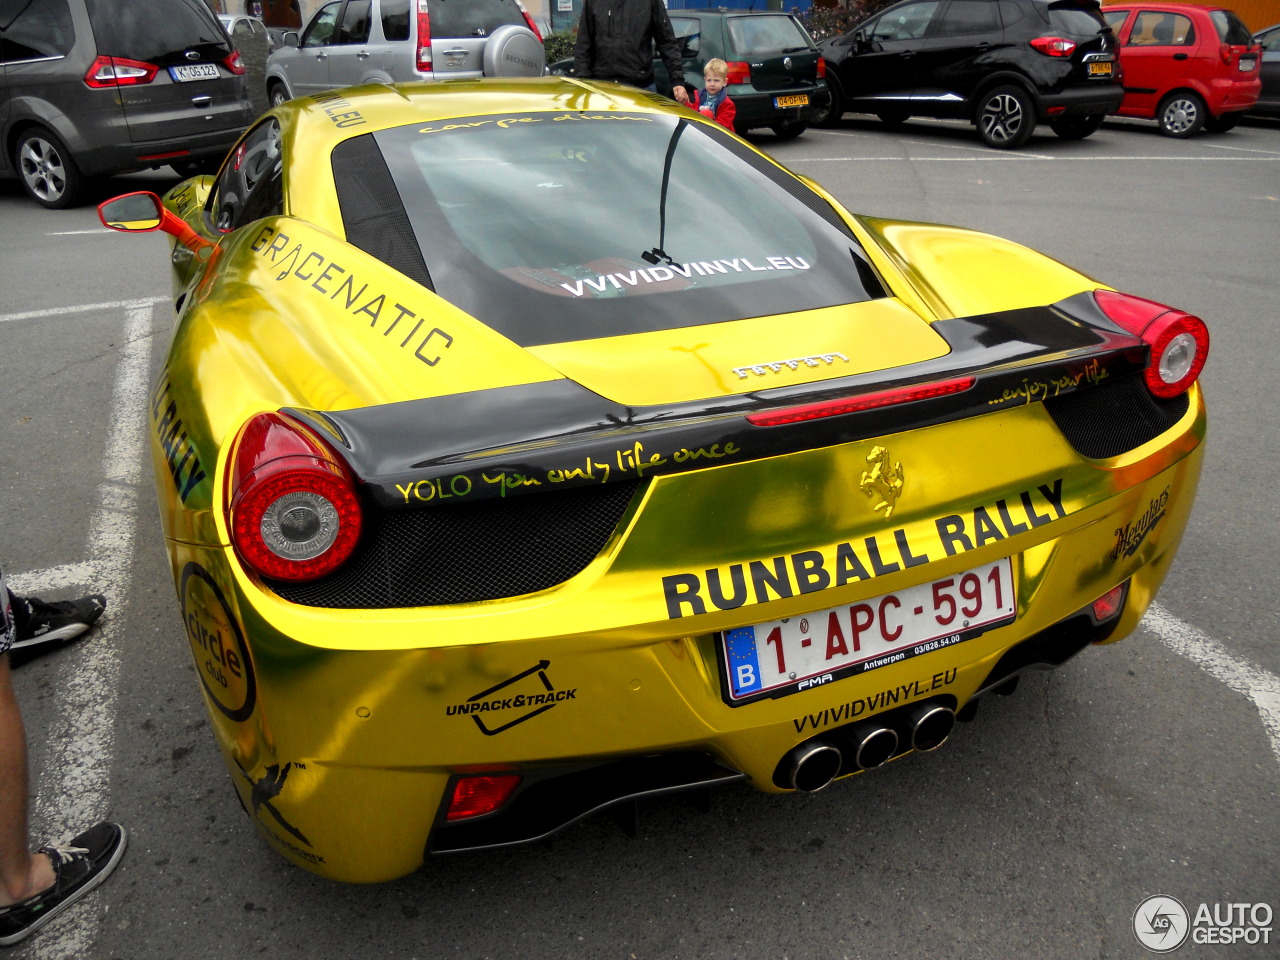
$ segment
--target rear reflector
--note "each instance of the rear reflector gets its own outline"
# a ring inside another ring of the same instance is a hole
[[[962,377],[948,380],[914,385],[873,392],[842,399],[787,408],[780,410],[748,415],[746,420],[756,426],[775,426],[840,415],[941,397],[966,391],[974,385],[975,377]]]
[[[1091,606],[1092,616],[1098,624],[1104,623],[1118,616],[1123,609],[1127,588],[1127,582],[1119,585],[1094,601]]]
[[[446,818],[450,822],[473,818],[494,812],[504,804],[521,781],[520,775],[513,774],[468,776],[458,779],[455,783]]]

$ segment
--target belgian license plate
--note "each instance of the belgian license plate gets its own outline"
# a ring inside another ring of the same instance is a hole
[[[1108,61],[1103,61],[1099,62],[1091,62],[1088,64],[1090,76],[1110,76],[1112,73],[1112,64]]]
[[[192,64],[169,67],[169,71],[172,79],[178,82],[184,82],[214,79],[218,79],[219,73],[216,64]]]
[[[775,106],[779,108],[792,107],[800,107],[809,105],[809,97],[806,95],[791,95],[787,96],[779,96],[774,99]]]
[[[1251,72],[1255,69],[1256,61],[1252,58],[1241,58],[1239,62],[1239,69],[1243,72]]]
[[[730,702],[770,694],[777,697],[823,684],[843,676],[858,674],[962,642],[1015,615],[1016,604],[1009,558],[1004,558],[980,567],[849,605],[728,631],[722,634],[722,650]]]

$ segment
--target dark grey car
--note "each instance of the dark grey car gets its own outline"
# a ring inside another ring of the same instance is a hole
[[[61,208],[81,203],[91,178],[169,165],[182,175],[214,170],[253,118],[239,55],[205,3],[193,0],[0,0],[0,175],[19,177],[30,196],[46,207]]]

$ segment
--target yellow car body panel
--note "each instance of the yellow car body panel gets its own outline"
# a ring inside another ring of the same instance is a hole
[[[488,771],[536,772],[686,751],[705,755],[762,791],[784,792],[775,772],[792,747],[892,709],[943,701],[957,710],[991,688],[994,668],[1016,647],[1126,584],[1124,611],[1104,641],[1134,630],[1168,570],[1191,510],[1207,427],[1200,389],[1193,385],[1185,412],[1157,436],[1111,458],[1082,457],[1040,402],[1086,378],[1024,379],[977,414],[779,453],[747,449],[734,461],[722,447],[668,448],[618,429],[616,464],[642,485],[601,551],[571,578],[525,595],[441,605],[348,609],[292,602],[246,566],[228,534],[229,462],[237,435],[254,414],[280,410],[343,412],[571,380],[618,404],[641,407],[731,397],[748,390],[734,369],[773,364],[776,383],[795,390],[834,377],[947,360],[941,325],[977,315],[1044,306],[1102,287],[1098,282],[1016,244],[957,228],[856,217],[834,205],[891,292],[861,304],[524,348],[346,240],[328,153],[350,135],[408,124],[499,123],[503,117],[675,112],[640,93],[552,79],[453,85],[446,95],[414,86],[344,91],[277,108],[285,152],[303,156],[285,167],[285,212],[221,236],[199,212],[213,182],[208,177],[179,186],[165,200],[209,245],[175,258],[179,311],[173,345],[151,399],[151,440],[163,525],[184,624],[217,740],[245,808],[268,843],[294,864],[348,883],[386,881],[418,868],[447,825],[441,808],[457,775]],[[790,693],[735,702],[727,695],[721,632],[860,604],[920,584],[935,583],[1008,557],[1017,615],[973,637]],[[680,471],[645,475],[641,465],[680,459]],[[553,486],[555,470],[524,480]]]

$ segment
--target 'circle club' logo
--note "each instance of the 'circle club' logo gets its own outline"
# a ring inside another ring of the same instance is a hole
[[[1143,947],[1155,953],[1169,953],[1181,946],[1187,939],[1190,926],[1190,917],[1182,903],[1174,897],[1156,895],[1147,898],[1139,904],[1133,916],[1133,927],[1136,938]]]

